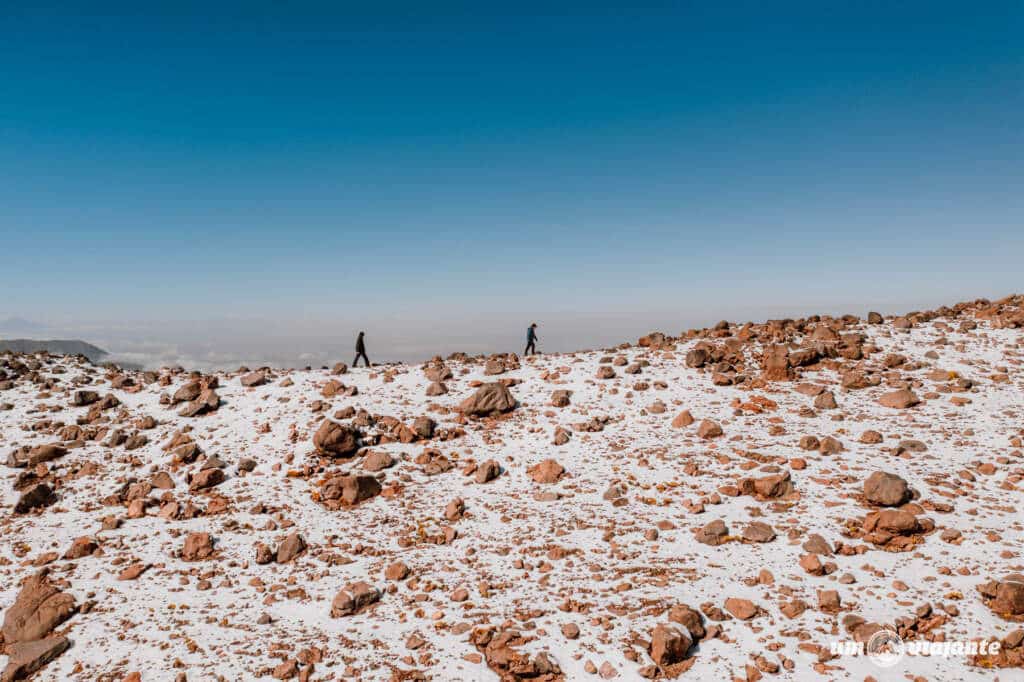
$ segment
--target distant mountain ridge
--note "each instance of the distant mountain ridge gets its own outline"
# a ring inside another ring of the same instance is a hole
[[[0,336],[4,335],[19,336],[37,336],[42,334],[47,329],[47,325],[20,317],[12,316],[4,319],[0,319]]]
[[[83,355],[93,362],[97,361],[108,355],[108,352],[96,346],[80,340],[41,340],[20,338],[22,339],[0,339],[0,352],[7,351],[30,353],[41,351],[45,351],[56,354],[73,355],[79,354]]]

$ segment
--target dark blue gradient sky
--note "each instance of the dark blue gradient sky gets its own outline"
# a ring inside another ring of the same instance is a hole
[[[86,3],[4,9],[0,26],[0,316],[16,315],[101,337],[118,328],[165,338],[186,321],[223,329],[227,345],[236,320],[314,345],[367,326],[399,356],[451,350],[488,334],[518,336],[533,317],[566,347],[634,337],[655,325],[671,332],[718,319],[930,305],[1024,289],[1020,272],[1024,241],[1024,8],[1022,2],[662,3],[644,5],[441,3],[201,3],[175,2],[90,8]]]

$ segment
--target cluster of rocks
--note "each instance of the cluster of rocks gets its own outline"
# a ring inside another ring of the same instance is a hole
[[[179,388],[170,396],[163,395],[160,402],[172,407],[183,405],[177,414],[183,417],[194,417],[216,411],[220,405],[220,398],[216,392],[220,380],[215,376],[202,376],[186,383]]]
[[[869,512],[858,525],[851,524],[849,536],[863,539],[879,548],[899,552],[911,550],[922,541],[923,536],[935,530],[935,524],[931,519],[919,516],[924,511],[918,504],[908,503],[914,495],[906,480],[895,474],[876,470],[865,480],[863,486],[864,499],[870,504],[884,509]]]
[[[500,628],[491,626],[474,629],[470,634],[470,641],[482,655],[485,663],[502,681],[511,682],[530,680],[537,682],[558,682],[565,679],[559,666],[547,652],[540,652],[531,656],[519,650],[533,640],[510,625]]]

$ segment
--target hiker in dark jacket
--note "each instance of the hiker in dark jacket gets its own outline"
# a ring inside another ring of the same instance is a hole
[[[537,338],[535,330],[538,325],[536,323],[532,323],[528,328],[527,333],[527,344],[524,353],[524,357],[536,353],[535,342],[540,339]]]
[[[352,366],[354,367],[358,366],[358,362],[361,356],[367,367],[371,366],[370,362],[366,354],[364,339],[365,331],[360,331],[358,335],[355,347],[356,352],[356,356]]]

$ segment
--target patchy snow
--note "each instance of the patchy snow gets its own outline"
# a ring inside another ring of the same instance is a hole
[[[61,626],[74,646],[35,676],[42,680],[119,680],[134,670],[145,680],[255,679],[310,646],[323,649],[310,679],[388,680],[399,671],[417,670],[433,680],[497,680],[469,640],[471,625],[511,623],[534,640],[522,652],[547,652],[569,680],[599,678],[585,669],[610,665],[621,679],[633,680],[652,662],[642,645],[670,605],[722,605],[729,596],[750,599],[766,613],[751,620],[704,621],[721,629],[695,646],[687,679],[745,678],[759,656],[780,665],[778,679],[989,679],[992,671],[967,666],[963,658],[908,657],[887,670],[860,656],[823,661],[808,648],[850,638],[841,621],[849,613],[883,624],[910,615],[921,605],[956,605],[939,631],[948,639],[1002,638],[1018,626],[993,614],[978,596],[979,583],[1024,569],[1020,479],[1024,471],[1019,444],[1024,408],[1020,329],[937,327],[933,320],[899,332],[891,324],[855,326],[879,349],[861,363],[875,368],[888,353],[901,353],[920,368],[886,370],[930,397],[910,410],[887,409],[876,402],[889,385],[842,391],[839,372],[823,367],[799,379],[825,385],[835,393],[839,409],[808,411],[814,399],[792,390],[797,382],[715,387],[708,372],[683,362],[698,338],[678,342],[671,351],[637,347],[523,358],[520,366],[494,378],[479,360],[449,362],[448,395],[425,397],[429,381],[419,366],[355,369],[336,377],[326,370],[271,371],[269,384],[245,389],[236,374],[218,374],[221,406],[211,414],[187,419],[159,401],[191,379],[182,373],[138,390],[110,388],[112,374],[97,368],[88,387],[71,382],[91,366],[71,358],[44,359],[40,376],[60,381],[50,389],[23,379],[0,395],[0,452],[57,441],[56,428],[32,427],[46,420],[72,425],[91,408],[69,406],[76,389],[115,395],[122,404],[102,414],[130,435],[141,416],[157,418],[146,446],[130,451],[90,439],[47,465],[60,500],[42,511],[16,516],[14,480],[24,469],[6,469],[0,492],[0,610],[13,604],[21,581],[47,561],[52,579],[65,581],[79,604],[96,603]],[[418,416],[431,416],[441,429],[465,429],[462,438],[372,445],[399,461],[382,476],[386,493],[351,508],[329,511],[311,495],[326,471],[360,472],[361,456],[320,466],[311,438],[322,419],[347,406],[411,423]],[[842,536],[848,522],[873,510],[861,498],[863,480],[876,469],[899,474],[921,495],[915,502],[946,502],[953,511],[923,511],[938,527],[911,551],[822,556],[839,565],[831,575],[811,576],[798,565],[809,533],[857,547],[865,541]],[[474,390],[470,382],[508,379],[520,406],[497,419],[461,420],[454,408]],[[147,480],[158,471],[169,471],[176,487],[149,493],[154,503],[142,518],[127,518],[127,506],[102,503],[129,479]],[[695,542],[693,531],[715,519],[724,520],[733,539],[751,519],[770,523],[778,537],[764,545],[731,540],[716,547]],[[789,470],[797,495],[780,501],[718,493],[722,485]],[[343,586],[361,579],[383,590],[381,602],[355,616],[330,618],[331,600]],[[256,542],[272,547],[297,530],[310,548],[291,564],[255,564]],[[214,495],[227,499],[227,512],[171,522],[157,516],[161,495],[205,509]],[[226,461],[227,480],[210,491],[190,493],[187,478],[209,454]],[[204,452],[197,463],[173,466],[162,446],[185,425]],[[211,532],[217,553],[213,559],[187,563],[177,555],[191,531]],[[568,475],[555,485],[535,484],[526,469],[549,457],[564,465]],[[638,373],[595,379],[601,360],[609,356],[648,364]],[[414,458],[432,447],[456,462],[452,470],[428,477]],[[72,562],[58,557],[80,536],[96,537],[102,552]],[[574,431],[567,445],[552,445],[553,430],[607,416],[602,432]],[[803,435],[834,436],[845,449],[829,456],[797,446]],[[927,375],[938,367],[974,381],[970,390],[947,392]],[[465,466],[496,459],[505,471],[494,481],[477,485]],[[843,609],[837,614],[819,611],[817,590],[838,589]],[[383,570],[396,559],[408,564],[412,575],[402,582],[386,581]],[[333,377],[359,393],[323,399],[321,388]],[[724,436],[702,441],[696,431],[703,418],[720,423]],[[795,619],[784,617],[779,606],[798,597],[810,607]],[[779,406],[756,414],[737,407],[761,395]],[[465,500],[466,516],[448,522],[443,509],[455,497]],[[553,389],[571,389],[571,406],[556,409],[548,402]],[[117,580],[122,569],[137,561],[150,566],[137,580]],[[617,506],[603,496],[612,483],[626,484],[625,504]],[[924,442],[926,451],[897,454],[896,445],[909,438]],[[670,424],[684,408],[697,420],[683,429]],[[858,442],[868,428],[885,435],[880,445]],[[447,525],[458,531],[452,543],[431,542]],[[246,456],[256,461],[254,472],[241,474],[235,465]],[[959,545],[940,539],[946,528],[963,532]],[[118,530],[101,530],[104,516],[121,517]],[[560,626],[577,624],[579,639],[566,639]],[[96,473],[74,476],[86,461],[99,465]],[[449,598],[461,586],[470,592],[465,602]],[[414,633],[426,641],[414,650],[405,645]],[[806,459],[806,468],[790,468],[792,458]],[[660,414],[648,409],[657,400],[668,408]]]

